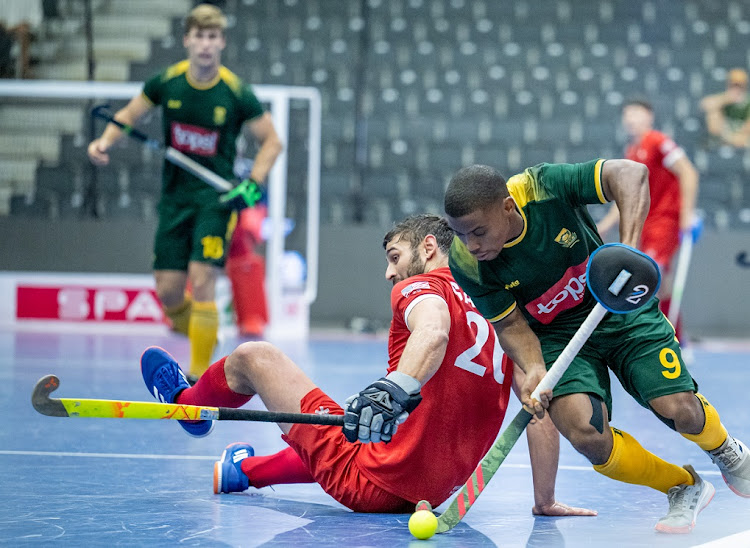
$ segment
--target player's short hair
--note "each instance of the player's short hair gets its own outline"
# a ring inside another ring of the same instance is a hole
[[[223,32],[227,26],[227,18],[217,6],[211,4],[203,3],[193,8],[184,20],[184,33],[187,34],[194,28],[201,30],[210,29],[218,29]]]
[[[444,196],[444,208],[447,215],[456,218],[464,216],[486,207],[509,196],[505,179],[497,169],[484,165],[472,165],[461,169],[454,174],[449,183]]]
[[[430,234],[436,238],[439,249],[445,254],[448,254],[453,240],[454,234],[447,222],[443,217],[431,214],[421,214],[410,216],[395,224],[391,230],[385,235],[383,242],[383,248],[386,249],[388,243],[398,237],[404,239],[410,243],[412,249],[416,249],[421,242]]]
[[[648,100],[641,98],[631,98],[623,103],[623,109],[629,106],[638,106],[643,108],[652,113],[654,112],[653,106]]]

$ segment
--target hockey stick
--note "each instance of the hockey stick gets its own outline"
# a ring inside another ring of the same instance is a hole
[[[190,173],[220,192],[230,192],[234,187],[231,183],[179,151],[170,146],[165,148],[156,140],[137,129],[129,125],[114,119],[113,115],[109,111],[107,105],[98,105],[92,111],[92,116],[102,119],[117,126],[126,134],[155,150],[163,151],[166,160]]]
[[[343,426],[343,415],[291,413],[217,407],[171,404],[151,402],[63,398],[59,399],[49,397],[60,385],[59,378],[54,375],[46,375],[37,382],[33,390],[31,399],[34,409],[43,415],[61,417],[106,418],[152,419],[201,420],[222,420],[309,424]]]
[[[684,291],[692,253],[693,243],[691,234],[684,232],[682,241],[679,251],[677,264],[670,303],[667,316],[672,325],[676,325],[679,315],[680,307]]]
[[[657,292],[660,282],[658,266],[649,256],[622,244],[607,244],[595,250],[591,255],[586,273],[589,288],[597,303],[532,393],[530,398],[538,400],[540,392],[554,388],[580,350],[608,311],[623,314],[644,306]],[[464,517],[501,465],[532,418],[532,414],[522,408],[493,445],[445,511],[438,518],[437,533],[447,532],[456,526]],[[430,503],[424,500],[417,503],[416,510],[432,510]]]
[[[682,241],[680,246],[674,280],[672,288],[672,294],[667,316],[672,325],[677,325],[681,303],[683,297],[692,254],[695,235],[695,229],[682,232]]]

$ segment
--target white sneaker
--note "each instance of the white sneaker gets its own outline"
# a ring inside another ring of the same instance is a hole
[[[718,448],[712,451],[706,451],[713,463],[717,465],[722,473],[724,480],[730,489],[736,494],[743,497],[750,498],[750,450],[741,441],[736,439],[729,435],[724,443]]]
[[[715,493],[715,487],[709,482],[701,479],[690,464],[683,467],[694,477],[694,485],[683,484],[670,488],[667,493],[669,504],[669,510],[666,516],[660,519],[655,528],[657,532],[668,533],[690,533],[694,527],[697,515],[702,510],[709,504]]]

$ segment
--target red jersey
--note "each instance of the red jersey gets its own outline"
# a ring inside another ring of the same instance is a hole
[[[393,317],[389,337],[389,372],[396,369],[410,334],[408,316],[413,307],[423,299],[438,298],[447,303],[451,319],[450,334],[445,357],[438,370],[421,389],[423,401],[399,428],[391,443],[372,443],[363,445],[357,457],[358,465],[367,478],[387,491],[410,501],[425,499],[435,505],[441,503],[466,481],[496,439],[508,405],[512,378],[512,364],[503,354],[492,325],[480,315],[469,298],[452,278],[449,268],[445,267],[424,274],[411,277],[395,285],[391,295]]]
[[[626,151],[626,158],[644,164],[648,167],[651,204],[647,220],[644,226],[644,232],[648,232],[648,226],[651,219],[667,217],[673,219],[676,224],[675,230],[679,231],[679,219],[681,203],[679,180],[670,168],[677,160],[685,155],[684,151],[670,138],[657,130],[650,130],[643,137],[639,143],[630,145]]]

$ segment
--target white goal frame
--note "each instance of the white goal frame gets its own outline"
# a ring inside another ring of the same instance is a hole
[[[269,305],[269,322],[265,334],[270,338],[293,338],[306,337],[309,324],[309,305],[316,300],[318,283],[321,137],[321,122],[322,112],[320,92],[316,88],[296,86],[253,85],[253,90],[260,101],[270,103],[270,110],[276,130],[285,146],[268,176],[270,233],[266,248],[266,292]],[[289,124],[290,103],[292,99],[309,101],[308,174],[306,250],[305,248],[306,274],[305,288],[301,298],[306,317],[300,333],[295,333],[285,326],[284,295],[281,272],[285,246],[284,218],[286,209]],[[0,97],[68,99],[130,99],[142,90],[143,84],[139,82],[112,83],[108,82],[85,82],[45,80],[0,80]]]

